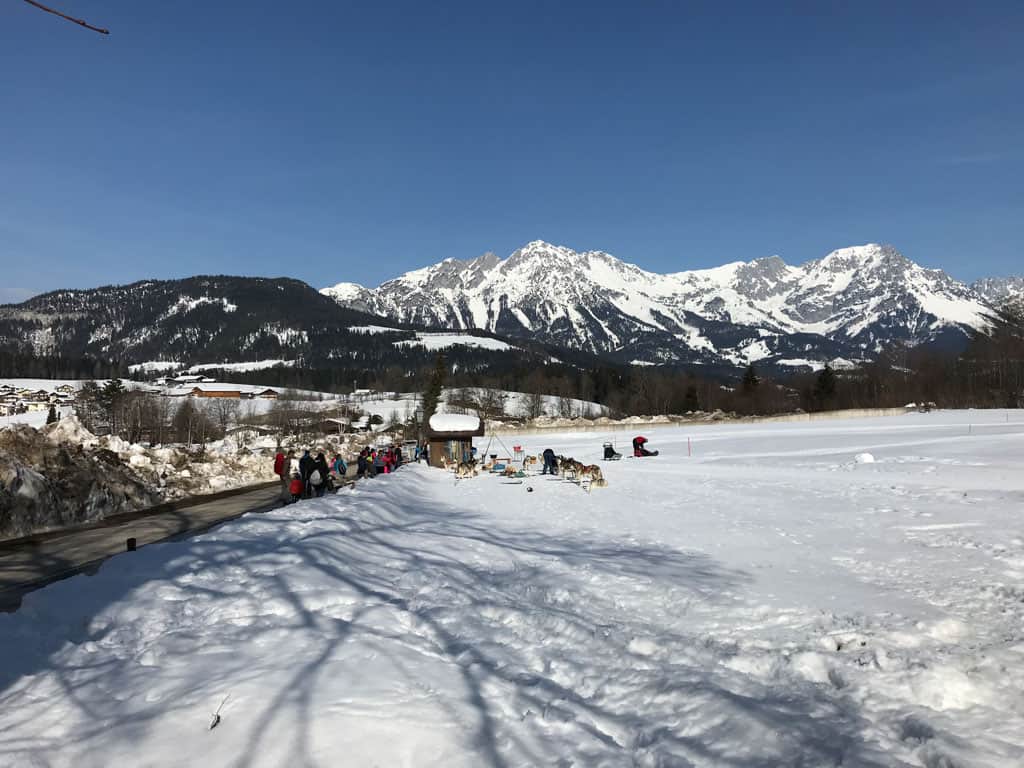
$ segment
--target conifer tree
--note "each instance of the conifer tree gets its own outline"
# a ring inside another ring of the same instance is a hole
[[[831,402],[835,396],[836,388],[836,378],[834,372],[830,366],[826,365],[818,375],[814,388],[814,399],[819,409],[825,409]]]
[[[685,411],[690,412],[695,412],[701,410],[697,388],[695,384],[689,384],[685,392],[683,406]]]
[[[436,412],[446,377],[447,371],[446,359],[443,353],[439,353],[436,359],[434,369],[431,374],[428,384],[422,395],[423,422],[429,422],[430,417]]]
[[[747,368],[743,376],[741,388],[744,395],[751,395],[756,391],[760,381],[753,364],[754,363],[750,363]]]

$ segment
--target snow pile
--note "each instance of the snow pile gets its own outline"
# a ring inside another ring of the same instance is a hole
[[[45,529],[56,528],[87,522],[112,514],[136,510],[158,503],[159,497],[155,491],[124,465],[112,451],[88,450],[80,443],[49,439],[61,435],[52,425],[49,436],[24,425],[0,431],[0,538],[14,537]],[[66,431],[90,436],[88,432],[73,426]]]
[[[429,419],[429,425],[430,429],[441,432],[460,432],[475,431],[480,428],[480,418],[473,415],[450,414],[444,413],[435,413]]]
[[[865,453],[858,453],[854,458],[854,462],[858,464],[869,464],[875,462],[875,457],[870,453],[863,452]]]
[[[148,447],[111,435],[97,437],[88,431],[75,416],[71,415],[38,430],[20,424],[0,432],[0,539],[97,520],[107,516],[151,506],[165,500],[198,495],[274,480],[272,457],[275,445],[247,448],[230,439],[209,443],[204,451],[188,450],[181,446]]]
[[[609,487],[589,495],[569,481],[535,479],[532,492],[487,475],[455,484],[446,472],[413,465],[342,494],[240,519],[193,539],[149,547],[27,596],[19,613],[0,616],[0,753],[13,765],[125,765],[588,765],[1018,766],[1024,731],[1024,550],[1017,500],[1024,489],[1024,419],[976,412],[944,415],[923,427],[913,418],[707,427],[686,456],[691,429],[660,429],[657,459],[602,463]],[[602,435],[550,435],[523,445],[532,454],[547,446],[585,461],[599,461]],[[856,450],[880,457],[873,473],[839,472]],[[211,714],[224,702],[219,726],[208,732]]]
[[[95,445],[97,441],[96,436],[86,429],[74,414],[65,416],[55,423],[44,426],[41,432],[54,443],[78,445],[89,447]]]

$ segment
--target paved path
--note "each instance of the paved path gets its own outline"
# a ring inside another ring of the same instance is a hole
[[[0,545],[0,611],[16,610],[24,594],[52,582],[99,565],[109,557],[125,552],[127,538],[135,537],[138,547],[175,537],[204,530],[217,523],[251,512],[264,512],[279,506],[279,491],[276,485],[271,488],[264,487],[225,498],[206,501],[119,521],[101,521],[96,524]]]

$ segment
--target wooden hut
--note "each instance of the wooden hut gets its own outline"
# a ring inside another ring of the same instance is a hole
[[[429,418],[427,434],[429,445],[429,465],[443,468],[442,457],[446,457],[449,462],[459,462],[467,460],[472,457],[472,438],[485,435],[482,421],[476,415],[444,414],[434,414]]]

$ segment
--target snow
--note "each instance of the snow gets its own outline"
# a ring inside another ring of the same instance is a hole
[[[202,305],[220,305],[222,309],[225,313],[231,313],[237,311],[237,306],[224,297],[213,297],[207,296],[193,297],[180,295],[176,302],[168,308],[160,318],[160,320],[164,320],[179,314],[187,314]]]
[[[480,428],[480,418],[474,415],[449,414],[435,413],[429,418],[429,425],[432,430],[439,431],[455,432],[474,431]]]
[[[170,361],[149,361],[141,363],[129,365],[129,372],[133,374],[140,372],[146,373],[159,372],[172,372],[180,369],[183,365],[182,363]]]
[[[348,329],[353,332],[369,334],[394,333],[399,333],[403,332],[399,329],[389,327],[374,325],[364,325],[362,326],[353,326]]]
[[[1024,547],[1019,510],[1024,484],[1024,413],[976,412],[915,414],[878,420],[658,429],[650,438],[658,458],[601,463],[610,486],[587,493],[572,483],[533,476],[516,486],[487,475],[455,483],[449,473],[417,466],[358,485],[353,491],[235,520],[195,538],[148,547],[28,595],[17,614],[0,615],[0,750],[7,765],[394,765],[993,766],[1019,767],[1024,737]],[[547,448],[597,462],[603,434],[549,435],[527,451]],[[853,468],[848,457],[867,450],[877,462]],[[219,706],[221,724],[207,730]]]
[[[273,359],[247,362],[239,363],[206,363],[193,365],[188,368],[188,372],[193,374],[211,370],[218,370],[243,372],[261,370],[278,367],[293,367],[297,362],[293,360]]]
[[[417,345],[432,351],[457,346],[462,346],[502,351],[514,348],[504,341],[492,338],[464,334],[421,332],[416,332],[416,340],[405,340],[394,342],[395,346],[404,346]]]
[[[48,409],[41,411],[35,411],[7,416],[0,416],[0,429],[10,426],[21,424],[27,425],[35,428],[39,428],[45,425],[48,414]]]
[[[44,390],[50,392],[55,392],[60,387],[67,385],[77,390],[81,388],[85,380],[73,379],[43,379],[21,378],[0,378],[0,386],[5,385],[14,387],[19,389],[38,390]],[[103,386],[107,380],[96,380],[99,386]]]

